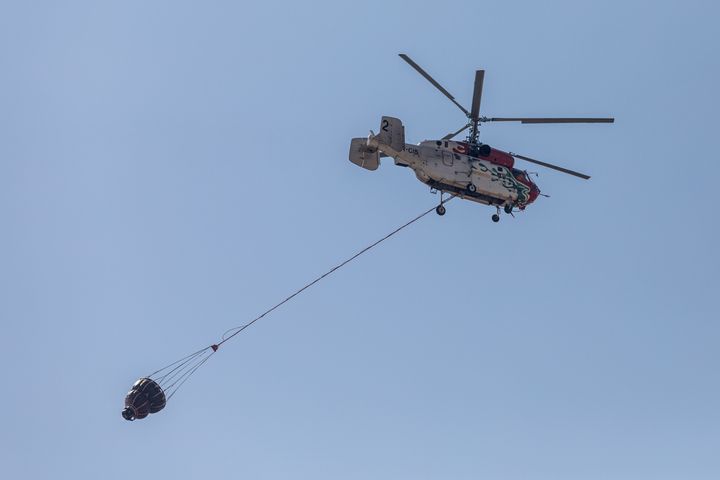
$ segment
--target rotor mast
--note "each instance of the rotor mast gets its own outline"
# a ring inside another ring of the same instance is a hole
[[[475,75],[474,89],[471,110],[468,116],[470,120],[470,129],[468,137],[468,142],[472,145],[479,145],[479,127],[480,119],[479,114],[485,71],[483,70],[476,70]]]

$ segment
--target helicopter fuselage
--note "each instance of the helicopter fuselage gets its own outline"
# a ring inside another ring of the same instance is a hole
[[[393,157],[396,165],[411,168],[420,181],[441,192],[447,192],[465,199],[488,205],[508,206],[523,209],[535,200],[539,194],[539,189],[528,177],[526,172],[513,168],[514,158],[505,152],[495,149],[489,149],[488,155],[476,157],[469,155],[470,147],[467,143],[444,140],[428,140],[416,145],[407,144],[399,151],[378,141],[371,137],[367,144],[375,147],[387,156]]]

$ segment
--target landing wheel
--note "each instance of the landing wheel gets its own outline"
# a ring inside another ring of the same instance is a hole
[[[500,218],[501,217],[497,214],[493,214],[491,218],[492,218],[492,221],[496,223],[499,222]]]
[[[504,208],[504,212],[507,214],[511,214],[513,210],[513,205],[511,204],[505,204]]]
[[[440,205],[435,209],[436,212],[439,216],[443,216],[446,212],[446,208],[442,205]]]
[[[477,189],[476,187],[473,183],[469,183],[466,188],[467,188],[468,191],[472,193],[475,193]]]

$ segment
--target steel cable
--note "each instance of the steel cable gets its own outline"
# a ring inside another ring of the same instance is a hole
[[[168,390],[175,387],[169,394],[168,399],[174,395],[177,391],[218,349],[222,345],[252,325],[312,286],[373,248],[424,217],[437,208],[434,206],[395,229],[383,237],[364,248],[305,285],[246,324],[229,329],[222,336],[220,342],[204,348],[182,358],[158,370],[148,377],[152,378],[159,373],[174,367],[169,371],[160,376],[155,378],[158,383],[165,383],[164,389]],[[448,202],[457,196],[453,195],[445,200],[441,200],[440,205]],[[206,356],[202,353],[210,351]]]

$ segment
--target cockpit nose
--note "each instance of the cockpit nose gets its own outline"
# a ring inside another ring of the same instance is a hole
[[[529,204],[535,201],[539,195],[540,194],[540,190],[534,182],[530,181],[531,185],[530,190],[529,199],[527,203]]]

